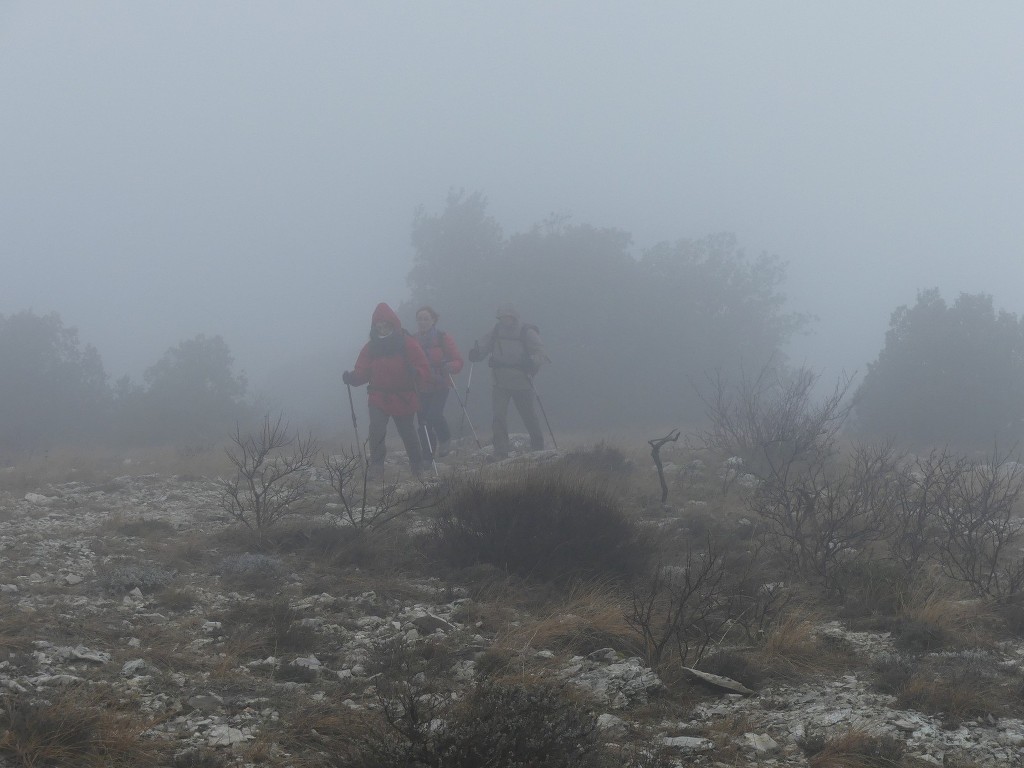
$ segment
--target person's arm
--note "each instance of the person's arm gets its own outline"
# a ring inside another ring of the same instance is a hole
[[[494,331],[492,330],[479,340],[474,343],[474,347],[470,350],[468,357],[471,362],[478,362],[484,360],[493,351],[494,343]]]
[[[368,345],[364,345],[359,354],[353,371],[346,371],[343,375],[343,381],[350,386],[360,386],[369,382],[370,376],[370,360],[368,350]]]
[[[458,374],[464,367],[463,360],[452,336],[447,333],[443,333],[443,346],[445,361],[446,359],[447,372],[454,375]]]

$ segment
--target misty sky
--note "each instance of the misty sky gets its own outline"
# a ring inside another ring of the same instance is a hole
[[[819,316],[814,335],[794,342],[792,357],[827,372],[863,370],[881,349],[890,311],[932,286],[952,301],[960,291],[991,293],[998,307],[1024,314],[1024,55],[1024,3],[551,2],[134,2],[0,0],[0,313],[55,311],[100,351],[110,376],[139,375],[169,347],[197,333],[221,334],[253,380],[293,358],[316,353],[354,360],[377,301],[402,302],[412,253],[408,231],[417,205],[439,214],[450,188],[484,192],[507,235],[525,230],[552,213],[632,233],[636,254],[660,241],[734,231],[748,253],[772,252],[788,262],[789,308]]]

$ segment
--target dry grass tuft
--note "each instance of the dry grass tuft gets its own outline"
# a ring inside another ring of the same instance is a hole
[[[565,596],[548,604],[528,618],[514,626],[506,626],[495,639],[495,645],[512,650],[553,650],[574,655],[585,655],[599,649],[610,647],[618,651],[633,655],[637,653],[636,634],[625,621],[626,597],[612,585],[597,581],[574,584]]]
[[[811,768],[895,768],[901,765],[905,749],[904,742],[894,737],[872,733],[862,729],[851,728],[845,732],[831,738],[827,738],[820,734],[807,735],[801,745],[807,755]]]
[[[27,651],[32,648],[33,641],[37,639],[40,628],[39,617],[33,613],[22,610],[9,599],[2,599],[0,603],[0,651],[4,654]]]
[[[0,722],[0,753],[26,768],[41,766],[80,766],[84,768],[128,768],[143,765],[157,765],[164,748],[160,743],[146,739],[143,734],[153,723],[141,718],[126,705],[104,699],[101,692],[81,687],[60,690],[51,701],[33,702],[25,696],[9,696],[4,699]]]
[[[767,678],[796,681],[824,673],[834,673],[848,668],[851,663],[851,653],[849,649],[822,636],[818,631],[822,618],[809,607],[790,611],[771,627],[765,636],[763,642],[751,651],[750,657]]]

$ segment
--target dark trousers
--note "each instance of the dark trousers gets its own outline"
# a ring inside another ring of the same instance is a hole
[[[372,464],[383,465],[386,454],[386,447],[385,440],[388,421],[393,418],[398,432],[402,440],[408,456],[411,468],[415,472],[420,472],[422,465],[422,459],[419,442],[417,438],[413,415],[403,416],[391,416],[379,408],[369,405],[369,437],[371,460]]]
[[[540,450],[544,449],[544,437],[534,404],[535,394],[533,390],[507,389],[495,386],[492,391],[492,406],[493,410],[492,437],[495,455],[507,455],[509,451],[509,442],[507,420],[508,405],[510,400],[514,403],[530,436],[532,450]]]
[[[423,456],[428,459],[432,452],[436,450],[439,443],[449,441],[451,437],[450,430],[444,415],[444,410],[449,390],[446,388],[441,390],[435,390],[419,393],[420,403],[420,410],[418,414],[419,424],[419,434]],[[429,445],[427,435],[429,433]]]

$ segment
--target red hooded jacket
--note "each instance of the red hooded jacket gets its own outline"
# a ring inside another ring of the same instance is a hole
[[[421,391],[442,391],[452,387],[452,381],[445,366],[450,366],[451,374],[456,375],[462,370],[464,363],[452,336],[433,327],[426,333],[418,333],[415,337],[426,355],[431,371],[431,377],[427,385],[421,387]]]
[[[370,341],[361,349],[349,381],[354,386],[368,384],[368,403],[392,416],[406,416],[415,414],[419,410],[418,388],[430,380],[430,368],[424,352],[414,337],[405,333],[395,312],[385,303],[380,303],[373,312]],[[377,322],[388,321],[394,328],[388,337],[378,337],[375,329]]]

